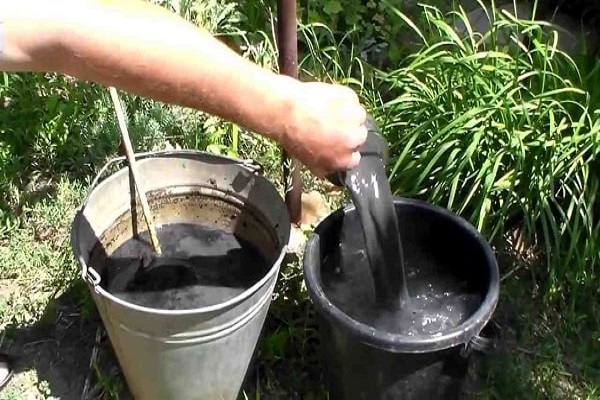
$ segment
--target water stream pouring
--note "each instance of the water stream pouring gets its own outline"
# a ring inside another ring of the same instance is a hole
[[[360,164],[350,171],[342,171],[329,176],[329,180],[338,185],[344,185],[350,192],[362,225],[355,227],[363,231],[366,247],[366,254],[368,258],[375,289],[376,301],[383,306],[393,309],[400,308],[408,302],[408,292],[406,286],[406,279],[403,266],[403,257],[398,228],[398,223],[392,201],[392,195],[386,176],[385,169],[388,159],[388,144],[379,132],[373,119],[369,117],[366,123],[368,133],[366,141],[360,150],[361,158]],[[342,240],[340,246],[348,246],[348,240]],[[349,234],[356,234],[356,230]]]
[[[405,266],[399,223],[385,169],[387,162],[387,143],[381,135],[372,118],[367,119],[368,136],[360,151],[361,157],[360,163],[354,169],[331,176],[330,179],[338,184],[343,183],[349,191],[358,216],[358,223],[349,219],[343,224],[340,241],[340,268],[330,277],[329,284],[333,297],[350,309],[353,314],[368,318],[377,315],[375,321],[378,328],[391,330],[413,335],[425,335],[434,334],[458,324],[480,301],[479,296],[464,293],[460,282],[447,275],[432,275],[426,271],[434,269],[436,261],[421,257],[417,260],[410,260]],[[348,296],[347,288],[349,284],[363,292],[363,296]],[[369,277],[366,270],[371,270],[372,289],[368,286]],[[380,312],[372,312],[375,305]],[[359,251],[363,247],[364,253]]]

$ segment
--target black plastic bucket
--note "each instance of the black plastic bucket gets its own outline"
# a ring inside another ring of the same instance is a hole
[[[346,218],[358,218],[353,205],[335,211],[320,223],[307,243],[304,256],[304,274],[309,294],[316,311],[322,350],[324,373],[328,381],[331,398],[335,400],[366,399],[460,399],[468,379],[468,370],[473,350],[483,350],[491,341],[479,335],[490,319],[497,304],[499,291],[499,275],[498,266],[489,243],[468,222],[444,209],[422,201],[395,197],[394,201],[399,223],[405,257],[417,254],[436,258],[440,266],[479,292],[481,301],[476,309],[457,326],[428,337],[413,337],[376,329],[371,325],[346,314],[327,291],[323,276],[329,273],[328,269],[341,267],[338,253],[341,230]]]

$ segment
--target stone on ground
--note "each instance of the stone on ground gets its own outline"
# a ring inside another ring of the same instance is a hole
[[[308,238],[308,232],[312,231],[317,224],[330,213],[330,208],[324,195],[317,191],[312,191],[302,194],[301,201],[301,216],[298,224],[292,224],[288,246],[288,251],[297,254],[302,254],[305,245]]]

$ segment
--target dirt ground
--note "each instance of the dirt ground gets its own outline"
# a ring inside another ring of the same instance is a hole
[[[73,294],[68,291],[54,301],[50,302],[40,322],[25,329],[6,329],[2,345],[2,350],[17,357],[15,376],[0,395],[0,399],[59,399],[64,400],[85,399],[98,399],[103,397],[97,388],[98,382],[91,361],[94,348],[100,353],[112,358],[112,352],[101,327],[100,321],[96,314],[84,319],[77,310]],[[107,365],[97,364],[100,369],[106,371]],[[108,362],[116,368],[113,359]],[[84,389],[89,394],[83,398]]]

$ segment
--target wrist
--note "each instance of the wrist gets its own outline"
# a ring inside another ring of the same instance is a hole
[[[290,132],[294,130],[295,123],[294,118],[295,112],[300,94],[302,90],[302,83],[296,79],[288,76],[268,72],[272,83],[264,86],[265,90],[269,90],[268,101],[260,107],[267,112],[261,113],[267,118],[263,122],[260,132],[264,135],[285,145]]]

